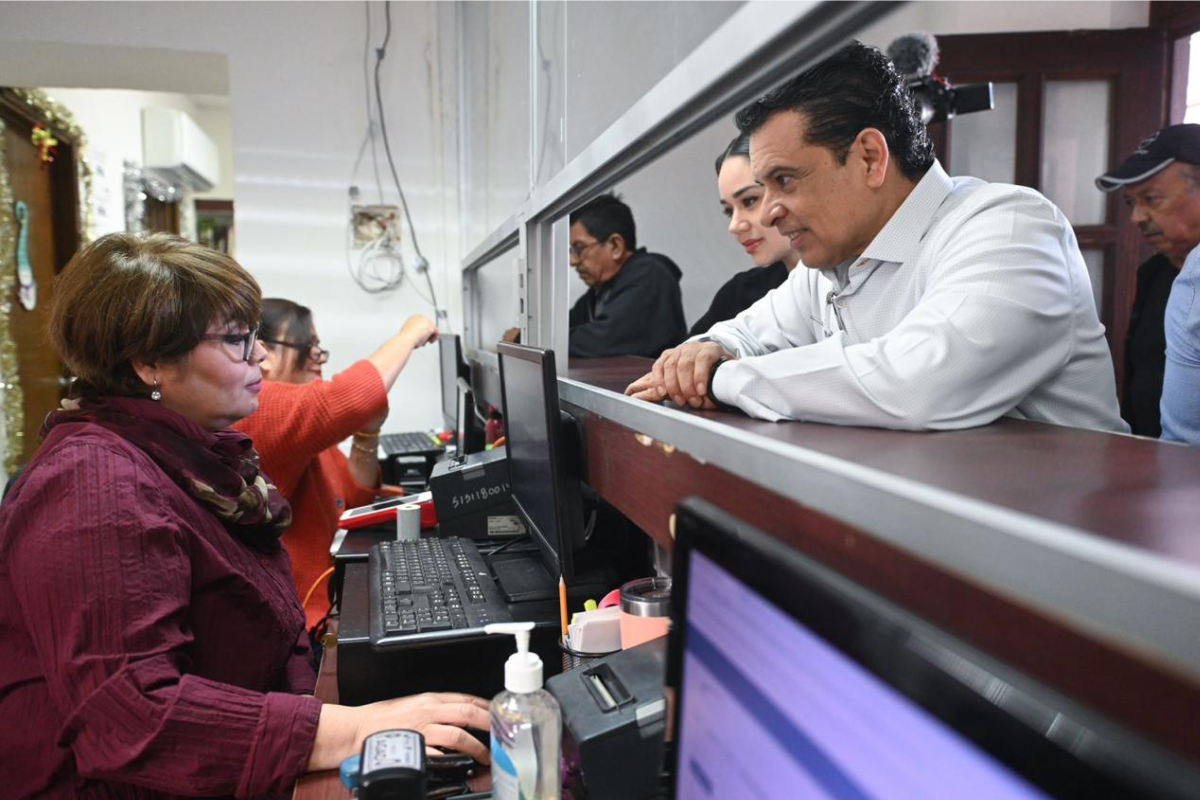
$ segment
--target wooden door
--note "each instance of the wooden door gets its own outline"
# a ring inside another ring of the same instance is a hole
[[[997,107],[994,111],[962,116],[930,128],[941,160],[951,174],[976,174],[981,178],[1021,184],[1037,189],[1058,205],[1072,222],[1092,278],[1099,314],[1105,326],[1119,386],[1123,385],[1125,339],[1136,286],[1136,267],[1152,254],[1144,245],[1117,194],[1104,195],[1094,188],[1091,180],[1124,159],[1147,134],[1166,125],[1169,108],[1171,48],[1166,35],[1158,29],[938,36],[942,56],[937,72],[957,84],[981,81],[995,81]]]
[[[148,196],[145,202],[144,227],[147,232],[154,231],[165,232],[180,235],[181,230],[180,207],[178,202],[166,202]]]
[[[49,344],[47,334],[50,308],[53,298],[55,277],[77,249],[79,238],[78,187],[74,145],[65,133],[52,131],[59,142],[57,154],[53,163],[45,165],[31,139],[34,124],[45,124],[30,116],[22,104],[0,91],[0,119],[4,121],[5,155],[14,203],[23,202],[28,210],[26,247],[37,286],[37,300],[33,310],[25,310],[16,295],[3,299],[11,305],[10,327],[17,351],[18,372],[17,381],[22,391],[24,422],[20,447],[20,463],[26,463],[37,447],[39,431],[45,416],[59,405],[65,383],[64,368]],[[14,263],[0,265],[5,269],[15,269]],[[9,431],[10,445],[15,443],[14,432]]]

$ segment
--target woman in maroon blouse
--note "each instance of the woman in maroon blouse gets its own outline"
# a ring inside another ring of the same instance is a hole
[[[85,247],[68,264],[57,285],[51,324],[52,345],[78,379],[67,407],[46,418],[42,445],[0,510],[0,795],[69,797],[268,796],[286,794],[303,772],[335,767],[377,729],[406,728],[423,732],[429,744],[458,749],[486,762],[488,753],[463,727],[487,730],[487,704],[469,695],[424,695],[354,708],[324,704],[309,695],[315,683],[302,614],[279,537],[290,521],[291,508],[262,473],[250,439],[227,428],[256,409],[265,352],[254,336],[261,303],[256,281],[231,258],[172,236],[113,234]]]

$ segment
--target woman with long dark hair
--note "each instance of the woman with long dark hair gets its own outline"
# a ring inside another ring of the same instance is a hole
[[[388,413],[388,393],[414,350],[436,339],[436,328],[430,320],[415,314],[375,352],[325,381],[322,368],[329,355],[321,346],[310,309],[287,299],[264,299],[260,337],[268,352],[262,366],[264,382],[258,411],[235,425],[254,440],[266,471],[295,509],[296,520],[282,539],[291,556],[293,576],[299,596],[304,600],[307,624],[311,630],[326,616],[330,607],[328,592],[320,589],[332,563],[329,548],[339,517],[346,509],[373,503],[377,494],[402,493],[382,486],[378,454],[379,430]],[[348,458],[336,445],[351,438]]]

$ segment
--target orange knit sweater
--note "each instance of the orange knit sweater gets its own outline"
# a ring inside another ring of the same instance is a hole
[[[336,446],[388,408],[387,392],[377,368],[364,359],[330,379],[298,384],[264,381],[258,411],[233,426],[251,436],[263,469],[293,506],[293,522],[282,538],[291,558],[293,577],[301,600],[321,574],[333,565],[329,549],[340,516],[346,509],[372,503],[379,489],[359,486],[350,473],[347,459]],[[328,591],[317,589],[304,609],[309,629],[329,611]]]

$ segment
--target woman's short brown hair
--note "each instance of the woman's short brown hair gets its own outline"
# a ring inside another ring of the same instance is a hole
[[[211,325],[239,324],[256,328],[261,312],[261,290],[253,277],[230,256],[163,232],[143,235],[116,233],[99,238],[76,253],[57,280],[50,324],[50,341],[67,368],[79,379],[73,394],[135,396],[146,395],[149,388],[141,381],[132,367],[133,361],[173,363],[185,358],[201,341]]]

